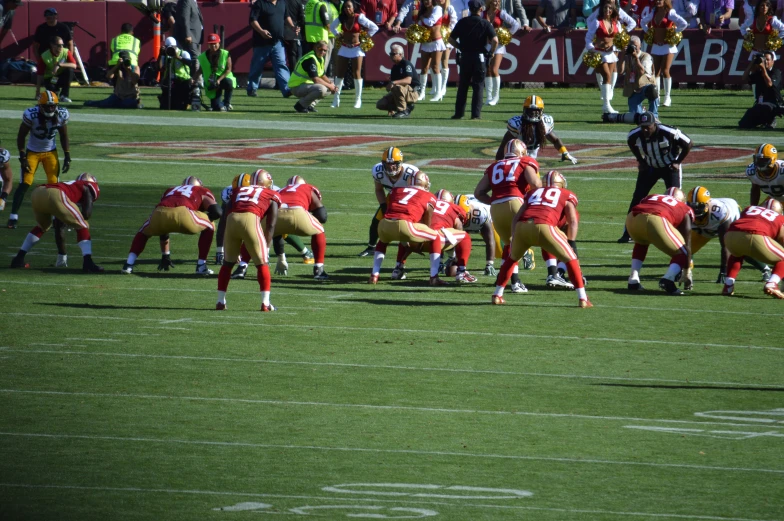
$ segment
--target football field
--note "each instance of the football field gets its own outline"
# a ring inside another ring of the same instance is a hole
[[[694,290],[674,298],[657,289],[669,259],[652,247],[641,275],[646,292],[627,292],[632,244],[619,244],[637,168],[625,142],[630,126],[599,124],[600,93],[592,89],[502,90],[500,105],[485,108],[482,121],[451,121],[454,88],[443,103],[419,103],[410,120],[387,120],[373,107],[381,92],[367,89],[362,110],[350,109],[351,92],[337,111],[322,103],[317,114],[299,116],[276,91],[253,99],[238,91],[230,114],[85,109],[80,102],[107,96],[107,89],[74,89],[69,127],[73,164],[64,181],[90,171],[102,187],[90,221],[94,258],[105,274],[84,275],[74,233],[68,233],[69,268],[55,268],[56,248],[50,231],[27,256],[30,270],[6,268],[34,223],[28,193],[17,230],[0,229],[0,520],[142,520],[379,519],[595,521],[705,520],[765,521],[784,520],[784,303],[764,295],[759,271],[745,264],[732,299],[721,296],[717,239],[695,254]],[[482,275],[486,253],[477,234],[468,268],[479,280],[476,284],[428,287],[428,258],[411,255],[406,281],[390,281],[396,249],[390,246],[378,286],[367,285],[373,259],[356,257],[365,248],[371,215],[377,209],[370,169],[392,144],[431,177],[432,189],[471,194],[504,133],[506,119],[520,113],[524,97],[540,93],[556,130],[579,163],[571,166],[549,145],[540,155],[541,171],[558,168],[580,200],[579,256],[594,309],[579,309],[574,292],[545,288],[546,269],[537,248],[535,270],[519,272],[528,294],[505,293],[506,306],[489,305],[495,278]],[[278,311],[262,314],[254,267],[246,280],[231,280],[225,312],[215,312],[217,277],[196,276],[197,237],[172,235],[173,272],[158,272],[159,244],[151,239],[131,276],[119,273],[133,238],[165,190],[193,174],[217,195],[235,175],[264,167],[280,186],[293,174],[320,188],[327,211],[327,281],[319,282],[288,245],[289,276],[273,275],[272,300]],[[743,174],[756,144],[780,144],[778,131],[742,133],[733,128],[752,99],[749,92],[677,91],[659,116],[691,136],[696,144],[684,165],[684,192],[699,184],[746,207],[750,187]],[[16,174],[16,134],[23,110],[32,105],[32,88],[1,87],[0,146],[10,149]],[[158,106],[151,91],[145,91],[145,107]],[[618,88],[614,107],[624,106]],[[0,218],[5,224],[11,200]]]

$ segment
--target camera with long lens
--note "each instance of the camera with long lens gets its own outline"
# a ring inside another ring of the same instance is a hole
[[[629,44],[626,49],[626,54],[630,55],[634,55],[636,51],[636,46],[632,44]]]
[[[119,58],[122,63],[125,67],[130,67],[132,66],[132,62],[130,56],[130,54],[126,51],[121,51],[119,54]]]
[[[176,57],[177,53],[177,48],[173,46],[165,48],[165,52],[166,56],[171,57]]]

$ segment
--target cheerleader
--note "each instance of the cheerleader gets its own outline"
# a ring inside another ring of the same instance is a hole
[[[485,87],[487,94],[487,98],[485,105],[495,106],[499,102],[501,82],[499,72],[501,62],[505,53],[505,47],[499,44],[494,54],[489,60],[487,67],[487,73],[485,79]],[[521,27],[520,23],[508,13],[500,8],[500,0],[486,0],[485,5],[484,18],[490,22],[496,30],[506,24],[509,28],[510,34],[514,35]]]
[[[371,37],[378,31],[378,26],[366,18],[364,14],[355,14],[353,1],[344,1],[338,18],[331,23],[331,31],[341,43],[335,66],[336,79],[335,80],[336,91],[331,108],[337,108],[340,104],[340,94],[349,60],[353,58],[353,67],[355,90],[355,101],[354,108],[361,109],[361,98],[363,86],[363,80],[361,74],[363,58],[365,54],[360,47],[360,33],[364,28]],[[338,27],[342,28],[342,32],[338,32]]]
[[[443,16],[442,6],[434,5],[434,0],[421,0],[419,11],[415,15],[415,22],[430,32],[430,41],[420,45],[422,64],[421,75],[423,79],[419,91],[418,100],[422,101],[426,95],[426,87],[428,71],[432,71],[433,77],[433,89],[436,94],[429,101],[434,102],[439,101],[443,98],[442,91],[441,61],[442,54],[446,49],[441,33],[441,28]]]
[[[770,0],[760,0],[756,6],[752,15],[747,18],[740,30],[744,37],[749,31],[754,35],[753,49],[750,54],[750,60],[767,50],[767,41],[771,33],[775,31],[779,32],[780,37],[784,37],[784,24],[774,15],[774,11]]]
[[[436,4],[442,7],[444,14],[441,23],[442,27],[449,26],[450,33],[458,21],[458,15],[450,0],[436,0]],[[446,94],[449,72],[449,59],[453,46],[445,41],[446,46],[446,50],[442,52],[441,63],[441,91],[440,95],[442,99]],[[435,83],[430,95],[435,97]]]
[[[603,105],[603,113],[618,113],[611,106],[615,84],[618,75],[617,68],[618,57],[614,45],[614,38],[625,29],[628,33],[636,27],[636,22],[628,15],[618,11],[614,2],[610,1],[601,3],[594,16],[588,17],[585,51],[590,52],[598,52],[602,57],[601,65],[596,69],[597,82],[600,88]]]
[[[654,70],[658,89],[660,85],[660,77],[663,77],[663,106],[668,107],[672,105],[670,96],[672,81],[670,74],[670,68],[673,60],[678,51],[677,46],[666,43],[665,38],[668,29],[674,28],[676,32],[681,32],[688,26],[688,22],[675,12],[671,4],[671,0],[656,0],[654,8],[645,12],[641,21],[642,28],[645,33],[653,31],[653,44],[649,51],[653,58]]]

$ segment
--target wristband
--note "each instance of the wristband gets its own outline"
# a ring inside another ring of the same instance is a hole
[[[560,153],[563,154],[567,153],[568,152],[566,147],[564,146],[562,146],[559,150]]]

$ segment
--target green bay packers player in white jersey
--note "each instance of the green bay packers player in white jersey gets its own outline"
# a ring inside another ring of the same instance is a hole
[[[522,115],[513,117],[507,121],[507,130],[497,151],[496,156],[497,161],[504,158],[506,144],[513,139],[519,139],[527,146],[527,156],[536,158],[541,148],[546,145],[546,140],[551,143],[561,152],[561,161],[569,161],[573,164],[577,164],[577,159],[570,154],[563,142],[553,131],[554,123],[552,116],[544,113],[544,103],[541,97],[534,95],[526,98]]]
[[[60,107],[57,95],[50,91],[46,91],[39,96],[38,105],[24,111],[17,137],[17,144],[22,173],[21,180],[14,195],[12,207],[7,226],[15,229],[18,222],[18,212],[27,191],[32,184],[39,164],[43,166],[48,184],[54,184],[59,181],[60,165],[56,147],[56,137],[59,132],[64,153],[62,172],[67,173],[70,167],[69,139],[67,129],[67,125],[70,115],[66,108]],[[29,134],[29,139],[24,143]]]
[[[455,203],[466,211],[468,218],[463,227],[464,230],[473,233],[479,233],[482,237],[485,243],[486,253],[486,265],[484,274],[488,276],[493,276],[497,275],[497,271],[494,266],[495,259],[502,257],[502,251],[501,240],[493,226],[492,219],[490,213],[490,206],[479,201],[471,194],[469,195],[460,195],[455,199]]]
[[[695,216],[691,230],[692,257],[711,240],[718,237],[721,247],[720,270],[716,283],[725,284],[727,261],[729,257],[729,252],[724,241],[724,236],[733,222],[740,218],[741,208],[733,198],[714,198],[706,187],[697,186],[688,191],[686,203],[693,209]],[[756,260],[746,257],[747,262],[758,269],[763,274],[763,281],[767,281],[771,274],[771,268]]]
[[[6,200],[11,191],[13,183],[13,179],[10,162],[11,158],[10,152],[0,146],[0,181],[2,184],[2,191],[0,191],[0,212],[4,209],[6,204]]]
[[[359,257],[373,256],[378,238],[378,225],[386,211],[388,192],[397,187],[404,187],[408,185],[408,181],[420,171],[417,167],[403,162],[404,158],[402,151],[395,147],[389,147],[382,152],[382,160],[374,166],[371,172],[374,182],[374,188],[379,207],[372,219],[369,230],[369,240],[367,244],[367,248],[360,253]]]
[[[766,143],[759,146],[753,156],[753,162],[747,167],[746,175],[751,183],[750,200],[750,205],[758,207],[762,192],[780,202],[784,202],[784,161],[778,160],[777,149],[771,144]]]

